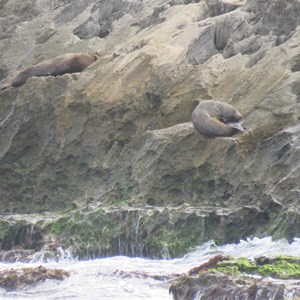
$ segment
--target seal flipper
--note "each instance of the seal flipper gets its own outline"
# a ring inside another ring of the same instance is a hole
[[[227,124],[233,128],[237,129],[239,131],[243,132],[244,130],[245,129],[241,126],[241,122],[228,122]]]

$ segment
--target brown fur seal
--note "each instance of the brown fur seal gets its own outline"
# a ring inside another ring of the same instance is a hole
[[[239,132],[243,131],[242,126],[238,123],[241,123],[243,119],[242,115],[240,113],[237,109],[230,105],[222,102],[209,100],[205,100],[200,102],[193,112],[192,115],[192,122],[196,130],[200,133],[206,136],[211,137],[223,136],[227,137]]]
[[[98,59],[98,55],[91,53],[69,53],[52,59],[41,62],[18,73],[11,83],[11,86],[18,87],[26,83],[29,78],[35,76],[55,76],[62,75],[67,73],[71,73],[80,72]]]

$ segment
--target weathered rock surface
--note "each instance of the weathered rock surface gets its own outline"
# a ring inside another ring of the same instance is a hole
[[[21,290],[27,287],[33,286],[48,279],[61,280],[65,278],[70,276],[70,273],[61,269],[52,269],[46,268],[42,266],[38,266],[40,267],[30,268],[12,269],[0,271],[0,287],[6,289],[4,290],[10,291]]]
[[[276,299],[280,300],[291,299],[296,299],[300,296],[299,285],[299,281],[270,280],[262,279],[247,278],[236,276],[222,276],[214,274],[209,274],[204,276],[206,278],[193,277],[181,278],[182,282],[179,284],[182,286],[172,286],[171,291],[174,300],[192,300],[196,299],[219,300],[229,299],[250,300],[263,300]],[[290,298],[291,295],[294,298]]]
[[[199,245],[208,240],[213,239],[218,243],[235,242],[239,240],[241,236],[250,236],[259,231],[264,232],[266,223],[265,214],[255,208],[247,207],[232,209],[205,207],[200,208],[179,206],[179,207],[155,207],[138,208],[122,207],[88,208],[71,212],[54,218],[46,215],[41,218],[33,218],[29,215],[20,215],[16,221],[17,215],[11,216],[4,216],[0,224],[1,230],[0,247],[7,251],[2,256],[3,261],[12,256],[19,260],[24,261],[33,260],[33,255],[22,257],[14,256],[16,250],[10,250],[17,246],[27,249],[41,250],[40,254],[36,253],[35,257],[54,259],[58,255],[57,248],[61,246],[80,258],[87,258],[102,257],[119,254],[128,256],[159,257],[169,258],[183,254],[194,245]],[[58,245],[51,248],[49,253],[49,245]]]
[[[299,258],[287,257],[270,258],[262,257],[256,259],[256,263],[250,261],[244,258],[235,259],[218,255],[211,259],[207,263],[195,268],[173,280],[169,290],[172,295],[174,300],[186,300],[203,299],[212,300],[216,299],[221,300],[226,299],[255,300],[264,300],[275,299],[279,300],[290,299],[295,299],[300,296],[299,281],[300,277]],[[273,278],[285,278],[280,280]],[[263,276],[256,276],[258,274]],[[287,280],[292,278],[294,280]]]
[[[3,262],[9,263],[20,262],[30,262],[35,252],[32,248],[32,250],[26,249],[28,250],[20,249],[13,249],[8,251],[2,250],[0,253],[0,261]]]
[[[195,237],[173,254],[183,253],[188,247],[213,238],[221,242],[233,241],[245,236],[270,234],[276,237],[292,238],[300,235],[300,218],[297,208],[299,200],[300,98],[300,60],[299,1],[267,0],[230,1],[128,0],[71,2],[67,1],[26,0],[22,1],[6,0],[0,2],[0,77],[4,82],[13,78],[18,71],[35,63],[69,52],[100,52],[101,58],[80,74],[57,77],[31,78],[23,87],[10,89],[0,92],[0,209],[6,213],[40,213],[51,211],[74,210],[70,220],[76,220],[76,211],[79,224],[89,224],[90,211],[94,209],[95,219],[99,218],[101,235],[96,237],[98,244],[106,233],[104,223],[102,207],[139,207],[142,212],[145,206],[165,207],[167,224],[174,224],[172,217],[175,207],[185,215],[180,222],[188,224]],[[233,138],[208,139],[196,133],[191,124],[191,114],[199,99],[212,99],[227,102],[238,108],[245,118],[245,133]],[[43,225],[37,231],[38,238],[31,244],[20,231],[3,217],[0,230],[0,238],[3,249],[8,250],[21,244],[26,250],[41,246],[48,232]],[[188,235],[180,226],[162,227],[157,218],[151,218],[151,236],[163,238],[159,233],[166,228],[180,237]],[[113,241],[130,235],[130,229],[126,234],[117,230],[108,242],[109,248],[105,254],[116,253]],[[126,225],[126,210],[121,209],[123,216],[109,208],[113,213],[108,217]],[[159,255],[160,251],[135,250],[121,252],[127,254]],[[21,226],[29,234],[32,223],[25,218]],[[138,229],[139,242],[145,243],[144,229],[141,225]],[[158,240],[155,247],[170,246],[171,242]],[[68,232],[67,238],[81,231],[77,227]],[[185,214],[186,206],[191,206],[191,214]],[[56,235],[63,236],[62,230],[53,230]]]

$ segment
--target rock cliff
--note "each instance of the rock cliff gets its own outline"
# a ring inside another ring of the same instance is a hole
[[[300,152],[300,29],[300,2],[296,0],[250,0],[246,1],[212,0],[193,1],[183,0],[115,0],[111,1],[27,0],[1,0],[0,5],[0,76],[3,84],[14,77],[18,71],[44,60],[69,52],[97,52],[101,58],[81,73],[56,77],[32,77],[21,88],[11,88],[0,92],[0,206],[3,213],[25,214],[40,213],[37,223],[27,214],[17,220],[10,216],[3,216],[0,235],[2,248],[9,249],[16,245],[32,246],[24,236],[31,236],[33,224],[39,237],[36,247],[41,246],[49,233],[62,237],[66,243],[71,243],[69,237],[73,235],[77,247],[86,249],[88,243],[79,246],[81,235],[76,236],[84,227],[96,233],[86,253],[162,256],[161,247],[171,248],[171,255],[183,254],[189,247],[210,239],[223,243],[254,235],[261,236],[269,234],[290,239],[300,234],[299,200]],[[232,138],[206,138],[195,132],[191,122],[191,114],[199,100],[210,99],[226,102],[236,107],[245,117],[245,132]],[[104,252],[100,250],[104,237],[108,242]],[[56,219],[48,218],[46,212],[57,213]],[[72,226],[78,221],[83,227]],[[132,241],[132,230],[137,233]],[[125,246],[120,246],[121,239]]]

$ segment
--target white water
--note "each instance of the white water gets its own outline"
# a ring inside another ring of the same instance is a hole
[[[48,280],[35,286],[20,292],[6,292],[0,289],[0,299],[33,299],[44,300],[73,299],[100,300],[104,299],[119,300],[151,299],[156,300],[165,300],[172,299],[168,292],[169,283],[155,280],[151,278],[139,278],[136,276],[126,278],[113,274],[117,270],[128,272],[135,271],[142,273],[144,272],[150,275],[167,275],[186,272],[193,267],[198,266],[207,261],[212,257],[218,254],[237,256],[243,256],[250,258],[261,256],[290,255],[300,256],[300,239],[296,239],[293,243],[289,244],[285,241],[274,241],[270,238],[265,238],[261,239],[255,238],[252,240],[242,241],[238,244],[230,244],[223,246],[215,246],[213,242],[208,242],[182,258],[169,260],[152,260],[137,258],[120,257],[115,257],[85,261],[78,261],[66,256],[60,262],[38,263],[33,263],[27,264],[23,263],[5,264],[0,264],[0,270],[12,268],[32,267],[42,265],[49,268],[61,268],[70,272],[71,276],[62,281]]]

